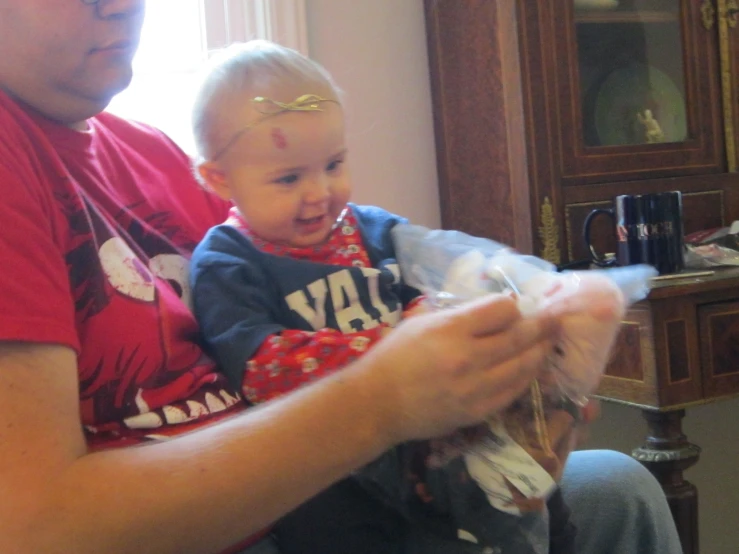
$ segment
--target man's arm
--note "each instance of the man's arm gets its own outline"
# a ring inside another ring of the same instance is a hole
[[[291,396],[289,403],[278,403],[172,441],[88,454],[79,422],[76,360],[73,352],[62,346],[5,345],[0,348],[0,488],[0,551],[30,553],[75,552],[144,552],[219,552],[260,529],[346,473],[389,447],[381,414],[374,410],[368,392],[339,380],[326,381],[306,394]]]
[[[80,427],[77,370],[74,352],[62,346],[5,343],[0,350],[0,552],[29,554],[122,552],[191,553],[218,552],[275,520],[353,469],[371,460],[393,444],[408,439],[436,436],[481,420],[485,416],[506,406],[524,390],[550,351],[556,326],[547,320],[522,319],[511,299],[491,297],[465,307],[410,319],[348,369],[230,420],[167,442],[88,454]]]

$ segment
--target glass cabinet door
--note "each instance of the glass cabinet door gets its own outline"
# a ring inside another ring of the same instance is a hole
[[[714,0],[545,0],[535,8],[526,0],[521,0],[523,16],[541,29],[542,36],[526,35],[529,60],[541,61],[546,81],[553,83],[556,99],[553,111],[543,113],[559,136],[553,152],[560,165],[561,184],[571,186],[653,178],[720,173],[727,169],[724,147],[718,36],[715,22],[704,19],[704,5],[713,6]],[[543,46],[550,39],[550,50]]]
[[[681,9],[680,2],[673,0],[573,0],[574,8],[583,142],[587,147],[634,145],[683,142],[691,138],[686,101],[684,54]]]

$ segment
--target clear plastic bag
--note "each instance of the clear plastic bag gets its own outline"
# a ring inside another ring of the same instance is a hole
[[[557,273],[555,266],[539,258],[519,254],[501,244],[455,231],[430,230],[421,226],[403,225],[393,229],[393,239],[402,276],[406,283],[422,291],[433,309],[450,309],[481,296],[493,293],[508,293],[514,295],[524,316],[544,311],[552,312],[562,323],[562,340],[553,351],[543,376],[534,382],[526,393],[503,412],[491,418],[484,426],[460,431],[449,437],[433,441],[426,460],[428,469],[441,468],[452,460],[463,457],[470,476],[486,494],[491,505],[498,510],[520,516],[543,509],[546,498],[554,489],[562,468],[557,453],[558,443],[577,420],[589,396],[598,385],[626,308],[647,295],[650,280],[657,272],[648,266],[577,272]]]

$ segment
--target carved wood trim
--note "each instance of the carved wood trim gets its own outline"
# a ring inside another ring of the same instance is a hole
[[[728,171],[734,173],[737,169],[737,156],[734,125],[734,116],[733,112],[735,100],[733,90],[733,81],[731,72],[732,58],[729,33],[731,25],[727,11],[727,0],[717,0],[719,16],[718,20],[720,63],[721,90],[723,110],[724,128],[724,137]]]
[[[546,260],[556,265],[561,264],[562,260],[559,245],[559,238],[560,234],[559,229],[551,202],[549,197],[545,197],[540,212],[540,217],[541,225],[539,228],[539,238],[541,242],[541,257]]]

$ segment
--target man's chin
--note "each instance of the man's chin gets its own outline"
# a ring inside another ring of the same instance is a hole
[[[89,101],[108,103],[116,95],[128,87],[133,79],[133,70],[130,62],[121,60],[115,63],[90,65],[79,71],[72,77],[63,80],[57,81],[56,85],[59,90],[68,95],[81,97]]]
[[[69,84],[68,91],[73,94],[76,94],[92,102],[107,105],[112,99],[115,96],[127,88],[131,84],[133,77],[133,71],[130,63],[119,62],[115,64],[111,64],[104,68],[95,72],[94,77],[86,76],[85,80],[74,82]]]
[[[100,90],[96,99],[101,102],[104,102],[106,107],[114,97],[128,88],[132,82],[133,74],[130,69],[123,74],[119,74],[108,80],[105,87]]]

